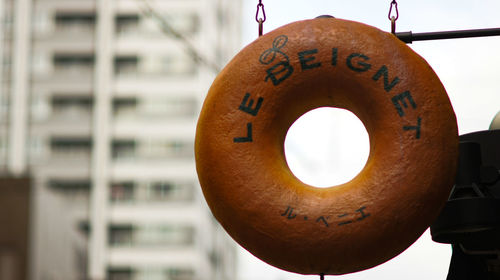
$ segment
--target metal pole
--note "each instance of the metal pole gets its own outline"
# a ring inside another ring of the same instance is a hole
[[[435,32],[419,33],[412,33],[411,31],[405,32],[397,32],[395,35],[402,41],[406,43],[411,43],[414,41],[435,40],[446,39],[469,38],[477,37],[496,36],[500,36],[500,28],[491,28],[487,29],[476,29],[468,30],[446,31]]]

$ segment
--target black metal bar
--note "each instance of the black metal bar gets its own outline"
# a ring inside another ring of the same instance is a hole
[[[406,43],[411,43],[414,41],[435,40],[446,39],[469,38],[475,37],[500,36],[500,28],[490,28],[488,29],[480,29],[464,30],[450,31],[432,32],[422,33],[402,32],[397,32],[395,35],[402,41]]]

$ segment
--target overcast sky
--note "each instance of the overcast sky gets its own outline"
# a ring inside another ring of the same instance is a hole
[[[500,37],[415,42],[409,46],[426,59],[440,78],[446,88],[457,117],[460,134],[487,129],[493,118],[500,109],[500,72],[498,68],[500,64]],[[301,123],[293,126],[286,140],[287,160],[293,172],[302,180],[319,187],[334,184],[348,180],[356,175],[364,165],[369,150],[366,132],[357,118],[346,113],[323,110],[300,119]],[[449,0],[432,1],[428,0],[413,1],[407,0],[398,0],[398,4],[400,17],[397,22],[397,31],[429,32],[451,30],[500,27],[500,1],[488,0],[473,1]],[[264,33],[294,21],[313,18],[319,15],[328,14],[340,18],[358,21],[371,25],[386,31],[390,31],[390,23],[387,17],[390,1],[358,0],[345,1],[323,0],[263,0],[267,16],[264,28]],[[374,280],[413,279],[439,280],[446,279],[451,251],[450,246],[432,242],[428,231],[422,238],[406,251],[392,260],[373,269],[358,273],[328,278],[343,280],[366,279]],[[272,280],[319,279],[319,276],[305,276],[284,272],[266,264],[241,250],[239,280]],[[242,47],[257,38],[257,25],[255,21],[255,13],[258,0],[244,0],[242,19],[243,23]],[[332,161],[331,158],[342,158],[342,166],[350,166],[338,174],[332,174],[331,170],[338,170],[339,162]],[[333,141],[343,149],[328,149],[326,144]],[[344,138],[331,132],[341,130]],[[339,156],[339,151],[349,151],[343,156]],[[329,139],[323,143],[314,140]],[[346,164],[348,158],[355,159]],[[355,129],[347,130],[347,126]]]

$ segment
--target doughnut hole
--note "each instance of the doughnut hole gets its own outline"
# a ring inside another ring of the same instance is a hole
[[[319,188],[326,188],[342,184],[350,181],[363,169],[367,161],[370,150],[369,137],[365,127],[358,117],[348,110],[330,107],[322,107],[307,112],[295,121],[289,129],[286,136],[284,145],[286,161],[293,174],[304,183]]]

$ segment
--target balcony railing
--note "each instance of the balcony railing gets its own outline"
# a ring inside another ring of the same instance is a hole
[[[158,202],[185,202],[194,200],[194,188],[193,184],[185,183],[155,182],[148,183],[144,182],[135,183],[133,182],[119,182],[111,184],[110,198],[113,203],[120,204],[126,203],[131,204],[151,203]]]
[[[194,228],[187,226],[152,226],[112,225],[109,229],[109,245],[115,247],[134,247],[143,248],[151,247],[153,248],[167,246],[184,246],[194,244]]]
[[[51,180],[48,184],[51,190],[60,195],[64,196],[67,201],[74,203],[78,203],[78,205],[88,205],[89,201],[90,193],[90,181],[86,180]]]
[[[120,267],[118,268],[110,268],[108,271],[108,275],[107,279],[112,280],[141,280],[154,279],[177,280],[195,280],[195,274],[193,270],[188,268],[181,268],[159,269],[149,269],[145,270],[137,269],[133,269],[129,267]]]

